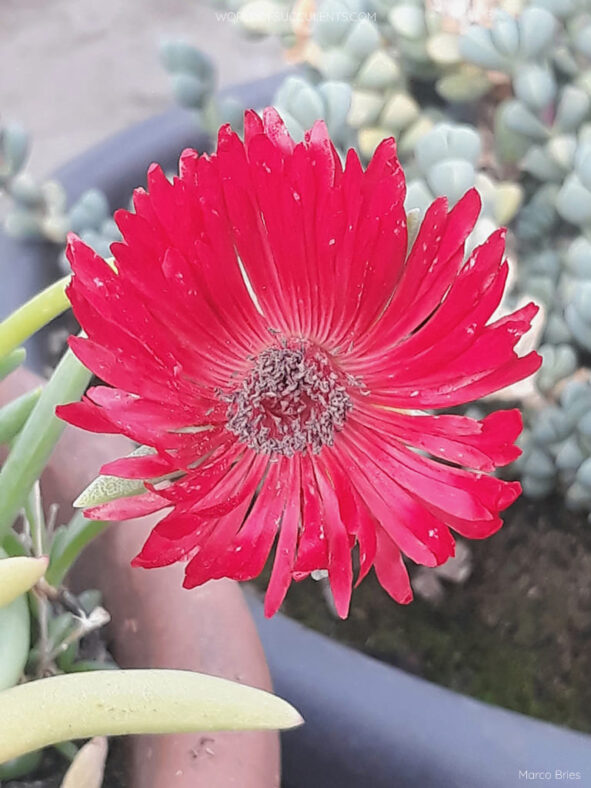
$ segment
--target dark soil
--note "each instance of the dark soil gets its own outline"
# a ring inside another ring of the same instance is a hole
[[[291,586],[283,611],[315,629],[393,665],[463,693],[523,713],[591,733],[591,527],[585,516],[565,511],[558,497],[535,504],[522,499],[506,513],[504,529],[486,541],[470,542],[473,558],[472,576],[462,585],[447,584],[444,598],[438,605],[418,599],[406,607],[395,604],[371,576],[354,591],[350,615],[346,621],[337,620],[330,612],[317,583],[311,579]]]
[[[0,784],[6,788],[59,788],[69,763],[54,750],[48,750],[44,753],[42,761],[38,769],[32,775],[18,779],[0,782]]]

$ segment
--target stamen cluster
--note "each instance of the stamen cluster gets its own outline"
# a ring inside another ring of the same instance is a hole
[[[308,449],[317,455],[324,446],[333,446],[335,432],[343,427],[352,403],[345,387],[326,354],[317,348],[303,344],[298,347],[270,347],[258,354],[251,371],[236,391],[223,397],[229,402],[227,413],[227,428],[256,452],[266,454],[277,453],[290,456]]]

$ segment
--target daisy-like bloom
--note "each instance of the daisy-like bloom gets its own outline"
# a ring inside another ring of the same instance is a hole
[[[115,216],[124,240],[112,246],[116,272],[77,238],[71,237],[67,253],[74,272],[68,295],[87,338],[70,338],[71,349],[88,368],[110,385],[91,388],[83,402],[60,407],[59,414],[70,423],[94,432],[121,433],[149,448],[140,455],[118,459],[102,467],[101,473],[145,481],[145,493],[90,508],[89,517],[122,520],[166,509],[133,564],[150,568],[186,561],[185,586],[191,588],[214,578],[252,579],[260,573],[275,542],[275,555],[265,602],[267,616],[278,610],[292,581],[326,569],[340,616],[347,615],[353,581],[352,550],[358,552],[358,583],[373,566],[380,583],[397,602],[408,603],[412,595],[403,555],[415,563],[436,567],[455,553],[452,530],[468,538],[485,538],[501,527],[500,513],[520,495],[520,485],[489,474],[518,457],[519,411],[498,411],[480,421],[458,415],[435,415],[425,412],[474,400],[534,373],[541,361],[534,351],[520,358],[513,349],[537,310],[533,304],[491,323],[505,286],[504,231],[497,231],[464,262],[464,244],[481,209],[478,194],[471,189],[450,212],[445,199],[437,199],[428,210],[413,244],[409,242],[404,206],[405,182],[392,138],[380,144],[365,172],[353,150],[343,166],[322,123],[315,124],[302,143],[295,145],[277,114],[269,108],[262,117],[246,112],[244,142],[227,126],[220,130],[216,154],[201,156],[189,149],[181,155],[179,176],[171,184],[157,165],[148,170],[148,192],[139,188],[134,195],[135,212],[119,211]]]

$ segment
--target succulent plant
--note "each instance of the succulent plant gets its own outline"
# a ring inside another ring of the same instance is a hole
[[[0,129],[0,189],[7,193],[11,200],[4,219],[6,231],[11,235],[22,239],[45,237],[53,240],[59,238],[63,233],[61,218],[65,209],[65,191],[54,181],[48,181],[39,185],[27,174],[22,171],[28,157],[29,149],[29,135],[23,127],[17,124],[10,124]]]
[[[420,79],[433,80],[436,90],[441,97],[451,102],[464,102],[478,99],[488,92],[492,83],[484,70],[464,60],[459,47],[459,28],[453,19],[431,8],[422,0],[374,0],[373,4],[381,18],[383,34],[390,39],[400,54],[404,71]]]
[[[261,38],[271,36],[279,38],[286,49],[297,46],[298,41],[308,26],[308,12],[313,6],[309,3],[304,2],[294,3],[289,0],[228,0],[216,4],[221,5],[233,14],[232,19],[244,35],[250,38]]]
[[[18,124],[10,124],[0,129],[0,185],[4,188],[18,173],[27,159],[29,147],[29,137],[25,129]]]
[[[524,491],[527,495],[537,498],[544,497],[553,491],[557,483],[564,493],[567,507],[577,510],[591,509],[591,385],[588,375],[586,380],[572,380],[565,385],[557,403],[544,408],[531,419],[531,424],[522,441],[523,454],[515,464],[517,470],[520,474]]]
[[[121,237],[112,219],[110,207],[104,194],[96,189],[87,190],[68,210],[66,193],[62,185],[52,179],[38,183],[27,173],[22,171],[27,159],[29,146],[28,135],[20,126],[14,125],[0,129],[0,188],[11,198],[4,217],[4,229],[10,236],[20,239],[43,239],[62,246],[70,229],[76,232],[99,253],[109,255],[109,244]],[[62,252],[58,258],[59,266],[66,270],[70,268]]]
[[[183,39],[171,39],[163,42],[160,47],[161,62],[170,75],[172,92],[178,104],[196,114],[198,122],[213,134],[222,123],[228,123],[237,128],[241,128],[243,107],[237,100],[230,97],[218,97],[215,92],[217,83],[216,70],[211,60],[198,49]]]
[[[521,204],[522,191],[519,185],[511,182],[498,182],[478,169],[483,146],[477,129],[464,124],[439,123],[419,140],[415,148],[415,163],[420,175],[409,182],[406,203],[407,210],[418,209],[421,215],[437,195],[446,196],[452,205],[470,188],[477,186],[482,199],[482,212],[467,243],[468,251],[486,239],[495,228],[507,224],[513,219]]]
[[[347,122],[351,99],[351,90],[349,85],[343,82],[329,81],[314,85],[299,77],[291,76],[284,81],[274,97],[274,105],[280,113],[291,135],[297,140],[303,139],[304,131],[312,126],[315,121],[321,119],[325,121],[334,142],[344,150],[352,143],[353,133]]]
[[[201,109],[214,91],[216,82],[215,69],[210,59],[195,47],[183,40],[165,40],[160,47],[160,55],[162,63],[170,75],[173,94],[180,105],[192,109]]]
[[[407,82],[397,59],[389,50],[389,46],[378,26],[365,11],[360,0],[327,0],[322,7],[322,12],[311,27],[310,40],[305,50],[305,59],[321,80],[346,82],[351,87],[351,102],[347,122],[357,133],[357,145],[363,158],[369,158],[380,140],[387,136],[396,135],[401,152],[412,149],[416,140],[431,124],[431,120],[421,110],[417,101],[409,92]]]
[[[459,51],[464,59],[488,70],[503,72],[510,75],[520,75],[526,95],[530,95],[531,85],[528,89],[531,78],[527,71],[530,65],[542,67],[546,64],[549,51],[555,35],[557,25],[555,16],[545,8],[531,6],[525,9],[517,19],[502,9],[497,9],[490,28],[478,25],[471,26],[461,37],[459,43]],[[542,80],[546,86],[546,90],[551,92],[554,81],[551,74],[547,74],[547,80]],[[542,83],[534,85],[531,95],[536,96]]]
[[[562,218],[584,229],[591,226],[591,141],[584,140],[577,146],[576,141],[570,158],[571,166],[562,186],[556,197],[556,208]]]
[[[557,93],[557,98],[537,113],[522,100],[514,99],[505,102],[499,108],[498,125],[514,136],[517,151],[522,147],[527,149],[520,163],[522,169],[540,181],[561,183],[573,166],[578,144],[577,133],[584,131],[583,122],[588,118],[591,105],[589,97],[585,91],[572,85],[566,85]]]
[[[591,242],[583,236],[578,236],[570,245],[565,256],[565,266],[573,281],[572,296],[565,308],[565,320],[576,341],[586,350],[591,352]]]
[[[104,193],[97,189],[91,189],[84,192],[70,209],[65,218],[68,230],[76,233],[101,256],[106,257],[111,256],[110,244],[121,239],[121,235],[112,217],[112,210]],[[67,273],[70,269],[70,265],[63,253],[59,259],[62,269]]]

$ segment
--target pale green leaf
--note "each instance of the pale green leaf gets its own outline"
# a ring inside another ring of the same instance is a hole
[[[107,735],[173,733],[216,730],[286,729],[300,725],[303,720],[296,710],[285,701],[264,691],[216,677],[179,670],[121,670],[61,675],[22,684],[0,692],[0,718],[3,722],[3,734],[0,740],[0,763],[37,749],[67,740]]]

